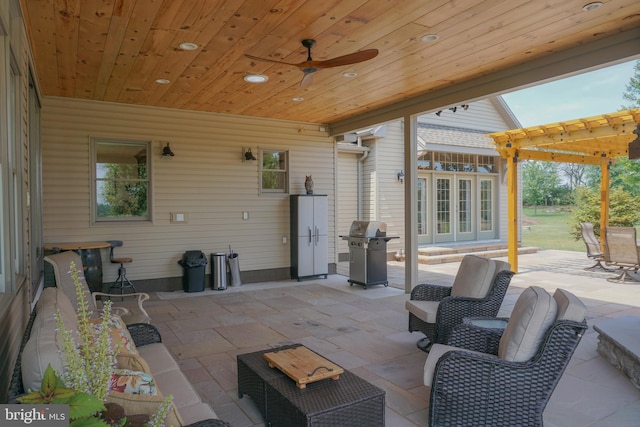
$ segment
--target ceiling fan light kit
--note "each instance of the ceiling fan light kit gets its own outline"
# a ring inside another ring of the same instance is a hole
[[[330,68],[347,65],[355,64],[369,60],[377,56],[379,52],[377,49],[370,49],[359,51],[349,54],[326,60],[314,61],[311,54],[311,50],[317,42],[313,39],[305,39],[300,42],[307,50],[307,60],[296,64],[264,58],[254,56],[245,54],[246,57],[253,60],[268,62],[293,66],[297,67],[304,73],[300,85],[303,89],[309,86],[313,83],[313,74],[321,69]],[[355,77],[355,72],[354,75],[350,77]]]

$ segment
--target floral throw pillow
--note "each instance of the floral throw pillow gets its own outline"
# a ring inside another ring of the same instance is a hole
[[[111,376],[110,385],[110,390],[114,390],[119,392],[131,394],[150,395],[157,395],[158,393],[153,377],[149,374],[144,372],[128,370],[129,369],[115,369]]]
[[[111,340],[113,345],[120,345],[119,353],[138,354],[138,352],[134,342],[126,326],[120,317],[116,315],[112,315],[107,323],[110,330]],[[92,319],[93,328],[98,333],[101,322],[100,318]]]

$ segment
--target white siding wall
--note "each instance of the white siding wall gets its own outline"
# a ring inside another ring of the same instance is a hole
[[[403,156],[403,129],[401,121],[387,123],[387,135],[383,138],[373,141],[364,141],[365,145],[371,146],[371,152],[365,163],[365,178],[364,195],[365,219],[383,221],[387,223],[387,234],[401,237],[388,242],[388,253],[404,248],[404,185],[397,182],[396,177],[399,170],[404,169]],[[446,108],[439,117],[432,113],[420,116],[420,122],[456,128],[478,130],[490,132],[510,129],[514,124],[496,100],[487,99],[471,103],[468,111],[458,108],[455,114]],[[498,239],[507,240],[508,222],[508,205],[507,200],[506,165],[503,159],[497,158],[499,164],[498,193],[497,207],[498,211]],[[445,145],[442,150],[447,150]]]
[[[514,127],[512,123],[508,123],[504,116],[498,111],[492,100],[488,99],[474,102],[470,104],[468,111],[458,107],[455,113],[447,109],[443,109],[440,117],[434,113],[426,114],[419,117],[420,122],[436,125],[467,129],[486,131],[498,131],[510,129]]]
[[[337,180],[337,215],[338,219],[337,232],[338,235],[348,235],[350,230],[351,223],[358,218],[358,164],[362,153],[339,152],[338,157]],[[346,241],[339,239],[337,243],[338,249],[338,253],[348,253],[348,245]]]
[[[289,236],[289,195],[258,195],[258,161],[242,161],[242,147],[251,147],[255,154],[261,148],[289,150],[290,194],[304,194],[305,175],[313,175],[314,193],[329,195],[329,263],[335,262],[334,142],[315,124],[268,120],[216,114],[46,97],[43,103],[42,129],[44,195],[44,243],[79,241],[124,240],[124,247],[116,249],[120,255],[135,258],[127,271],[131,279],[150,279],[182,276],[182,269],[177,262],[186,250],[202,250],[208,256],[214,252],[226,252],[230,244],[239,255],[241,271],[290,267],[290,244],[282,244],[282,236]],[[90,137],[99,137],[153,141],[151,165],[152,171],[153,223],[91,225],[90,210]],[[106,262],[104,266],[104,282],[115,279],[118,269]],[[171,224],[170,218],[172,211],[187,215],[187,223]],[[168,140],[176,157],[163,158],[160,153]],[[249,221],[242,220],[242,211],[249,211]],[[105,249],[102,259],[109,259]]]
[[[397,175],[399,171],[404,169],[403,131],[401,121],[396,121],[386,125],[387,129],[386,137],[377,140],[370,145],[375,146],[375,160],[377,167],[377,182],[378,196],[376,202],[377,217],[370,218],[387,223],[387,236],[400,236],[400,239],[392,239],[387,246],[387,252],[395,252],[399,249],[404,247],[404,184],[397,181]]]

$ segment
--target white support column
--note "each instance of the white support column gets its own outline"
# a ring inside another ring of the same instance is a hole
[[[417,116],[405,116],[403,121],[404,129],[404,169],[405,173],[404,188],[404,194],[405,216],[404,220],[405,230],[405,292],[410,293],[413,288],[417,285],[418,279],[418,241],[417,218],[417,201],[416,197],[417,191]]]

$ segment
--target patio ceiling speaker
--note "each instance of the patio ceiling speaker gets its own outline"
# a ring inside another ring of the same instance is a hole
[[[330,68],[358,63],[371,59],[377,56],[379,52],[377,49],[371,49],[359,51],[338,57],[326,60],[314,61],[311,54],[311,48],[315,45],[316,41],[312,39],[305,39],[300,42],[307,50],[308,57],[306,61],[297,64],[274,60],[266,58],[262,58],[246,54],[244,55],[249,59],[287,65],[295,66],[301,69],[304,74],[300,86],[304,89],[313,83],[313,73],[325,68]]]

